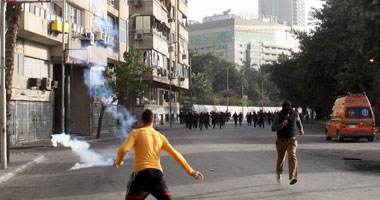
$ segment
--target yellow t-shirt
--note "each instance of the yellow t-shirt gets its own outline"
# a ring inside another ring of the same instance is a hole
[[[151,126],[147,126],[136,130],[131,131],[130,135],[125,142],[124,145],[119,148],[117,158],[114,164],[120,165],[123,163],[122,161],[126,153],[130,151],[134,146],[135,150],[135,172],[141,171],[150,168],[157,169],[163,171],[160,162],[160,153],[162,149],[166,152],[174,159],[186,170],[189,175],[194,171],[180,153],[175,150],[169,143],[166,137],[157,131]]]

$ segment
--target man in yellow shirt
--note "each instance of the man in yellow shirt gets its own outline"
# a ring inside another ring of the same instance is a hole
[[[160,154],[161,150],[165,151],[181,165],[185,169],[188,174],[196,179],[203,179],[203,174],[192,169],[182,155],[173,148],[169,143],[166,137],[153,128],[153,114],[151,110],[148,109],[143,112],[141,119],[144,128],[142,128],[132,131],[123,146],[119,147],[117,159],[115,160],[114,167],[118,168],[119,166],[123,165],[123,158],[134,146],[135,150],[135,171],[130,175],[130,180],[127,186],[127,193],[125,198],[126,200],[145,199],[150,193],[156,198],[160,200],[171,200],[171,195],[163,178],[162,169],[160,162]]]

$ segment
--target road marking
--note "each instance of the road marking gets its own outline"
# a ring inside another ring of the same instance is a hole
[[[7,181],[16,175],[22,172],[27,168],[33,166],[35,164],[41,163],[41,162],[45,160],[45,157],[42,155],[39,156],[33,160],[27,163],[26,164],[19,167],[10,172],[9,172],[4,175],[0,177],[0,184]]]

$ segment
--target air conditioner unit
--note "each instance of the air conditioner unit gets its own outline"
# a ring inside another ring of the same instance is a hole
[[[187,54],[183,54],[182,57],[182,59],[187,59]]]
[[[94,45],[95,41],[95,37],[94,33],[90,32],[89,32],[85,34],[87,35],[86,36],[89,41],[90,41],[90,45]]]
[[[134,0],[134,6],[139,7],[143,6],[144,4],[143,0]]]
[[[184,77],[180,77],[180,81],[182,82],[186,79]]]
[[[143,40],[143,37],[144,39],[143,33],[135,33],[134,35],[134,39],[137,40]]]
[[[101,32],[96,32],[95,35],[95,40],[98,41],[103,41],[104,43],[105,37],[105,33]]]
[[[29,78],[29,86],[30,88],[35,87],[40,87],[41,85],[41,79],[39,78]]]
[[[163,76],[167,76],[167,70],[165,68],[163,71]]]
[[[40,89],[45,90],[51,90],[51,79],[49,78],[42,78],[41,83]]]

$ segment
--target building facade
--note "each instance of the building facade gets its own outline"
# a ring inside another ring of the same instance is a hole
[[[127,0],[53,0],[48,3],[24,3],[18,32],[13,90],[13,95],[11,100],[12,108],[11,126],[9,131],[13,144],[17,143],[50,138],[51,134],[59,133],[61,100],[64,96],[65,129],[66,133],[85,135],[92,135],[96,133],[100,104],[96,97],[91,96],[86,82],[93,82],[92,74],[123,61],[122,55],[128,48],[128,25],[129,9]],[[116,120],[106,113],[103,124],[104,132],[116,128]],[[60,91],[64,88],[63,97]],[[61,63],[65,63],[63,69]],[[64,84],[62,84],[62,78],[64,78]],[[61,21],[65,22],[63,27]]]
[[[262,64],[271,63],[277,60],[278,56],[282,54],[290,55],[292,51],[298,51],[298,42],[295,37],[291,32],[291,27],[279,24],[249,19],[231,18],[222,20],[209,22],[200,24],[193,24],[189,26],[189,33],[190,37],[189,50],[192,50],[202,54],[212,53],[227,60],[227,61],[235,63],[239,66],[243,66],[247,62],[257,68],[259,68]]]
[[[305,3],[305,0],[259,0],[259,14],[262,15],[276,16],[277,18],[277,22],[286,25],[294,27],[300,27],[298,28],[306,27]]]
[[[166,123],[170,122],[169,113],[172,113],[171,121],[176,121],[179,113],[179,91],[188,89],[189,85],[188,43],[189,37],[187,28],[188,24],[187,20],[188,12],[187,0],[130,0],[129,3],[131,20],[129,36],[130,44],[144,52],[146,65],[153,68],[152,81],[148,91],[145,91],[144,97],[128,103],[129,110],[135,110],[134,112],[137,116],[145,109],[151,109],[155,115],[156,123]]]

